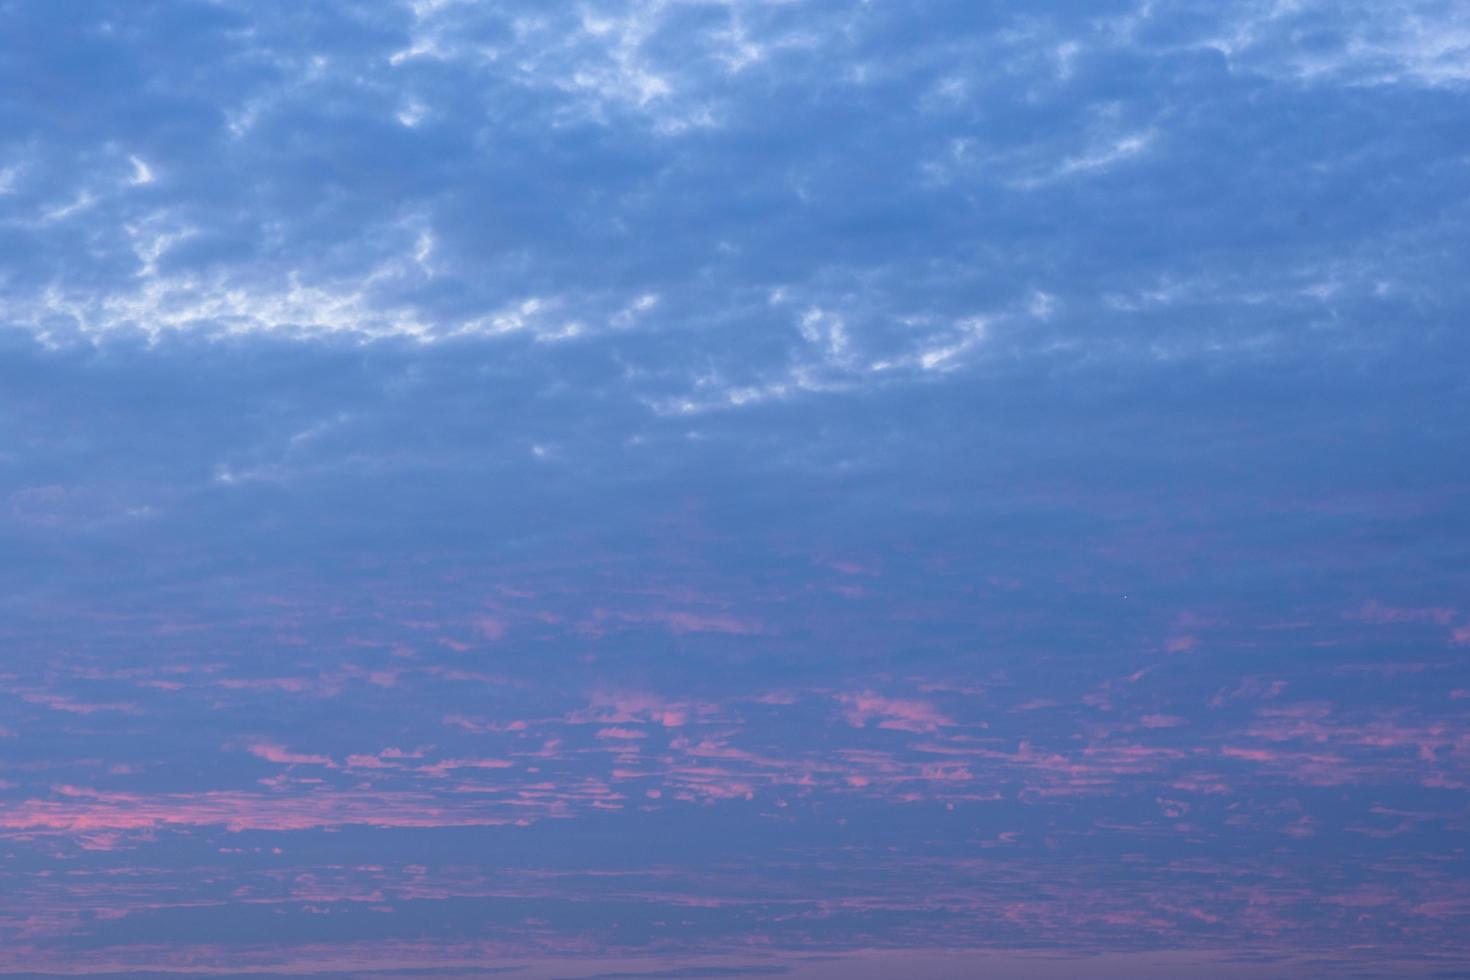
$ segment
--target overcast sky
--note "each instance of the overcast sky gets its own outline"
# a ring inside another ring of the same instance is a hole
[[[311,0],[0,0],[0,974],[149,971],[403,976],[892,978],[1139,976],[1460,976],[1470,959],[1470,7],[1453,0]]]

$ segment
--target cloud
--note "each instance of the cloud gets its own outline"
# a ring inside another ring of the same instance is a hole
[[[1470,784],[1464,562],[1466,279],[1465,13],[1451,2],[1098,2],[872,4],[842,0],[641,0],[268,4],[18,1],[3,7],[12,49],[0,66],[0,970],[434,970],[521,963],[532,973],[676,971],[717,952],[800,975],[914,972],[922,949],[939,977],[988,948],[1024,966],[1178,975],[1198,950],[1204,975],[1383,973],[1464,959],[1463,881],[1454,864]]]
[[[931,705],[923,701],[891,698],[870,691],[854,694],[840,695],[837,700],[845,706],[845,716],[849,724],[855,727],[863,727],[873,723],[882,728],[913,732],[932,732],[940,727],[954,725],[953,721]]]

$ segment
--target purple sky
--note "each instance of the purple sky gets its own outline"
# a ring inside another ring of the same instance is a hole
[[[677,978],[1465,977],[1470,969],[1470,9],[1454,1],[975,0],[318,0],[0,0],[0,975]]]

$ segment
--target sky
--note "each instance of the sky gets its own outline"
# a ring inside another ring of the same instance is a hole
[[[1454,0],[321,0],[0,0],[0,975],[611,978],[1470,977],[1470,7]]]

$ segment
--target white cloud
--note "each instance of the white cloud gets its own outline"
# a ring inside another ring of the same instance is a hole
[[[154,172],[145,161],[135,155],[131,155],[128,159],[133,169],[133,174],[129,182],[135,186],[141,186],[153,183],[156,179]]]
[[[1145,131],[1128,133],[1110,138],[1105,142],[1079,155],[1067,157],[1046,172],[1036,175],[1012,180],[1010,185],[1022,189],[1030,189],[1043,186],[1072,177],[1105,172],[1144,155],[1150,148],[1155,138],[1154,133]]]
[[[1399,3],[1357,2],[1342,3],[1335,0],[1266,0],[1224,7],[1218,31],[1199,43],[1220,50],[1237,67],[1312,83],[1454,85],[1470,82],[1470,9],[1461,3],[1438,0],[1407,0]],[[1334,43],[1302,43],[1315,33],[1328,35]]]

